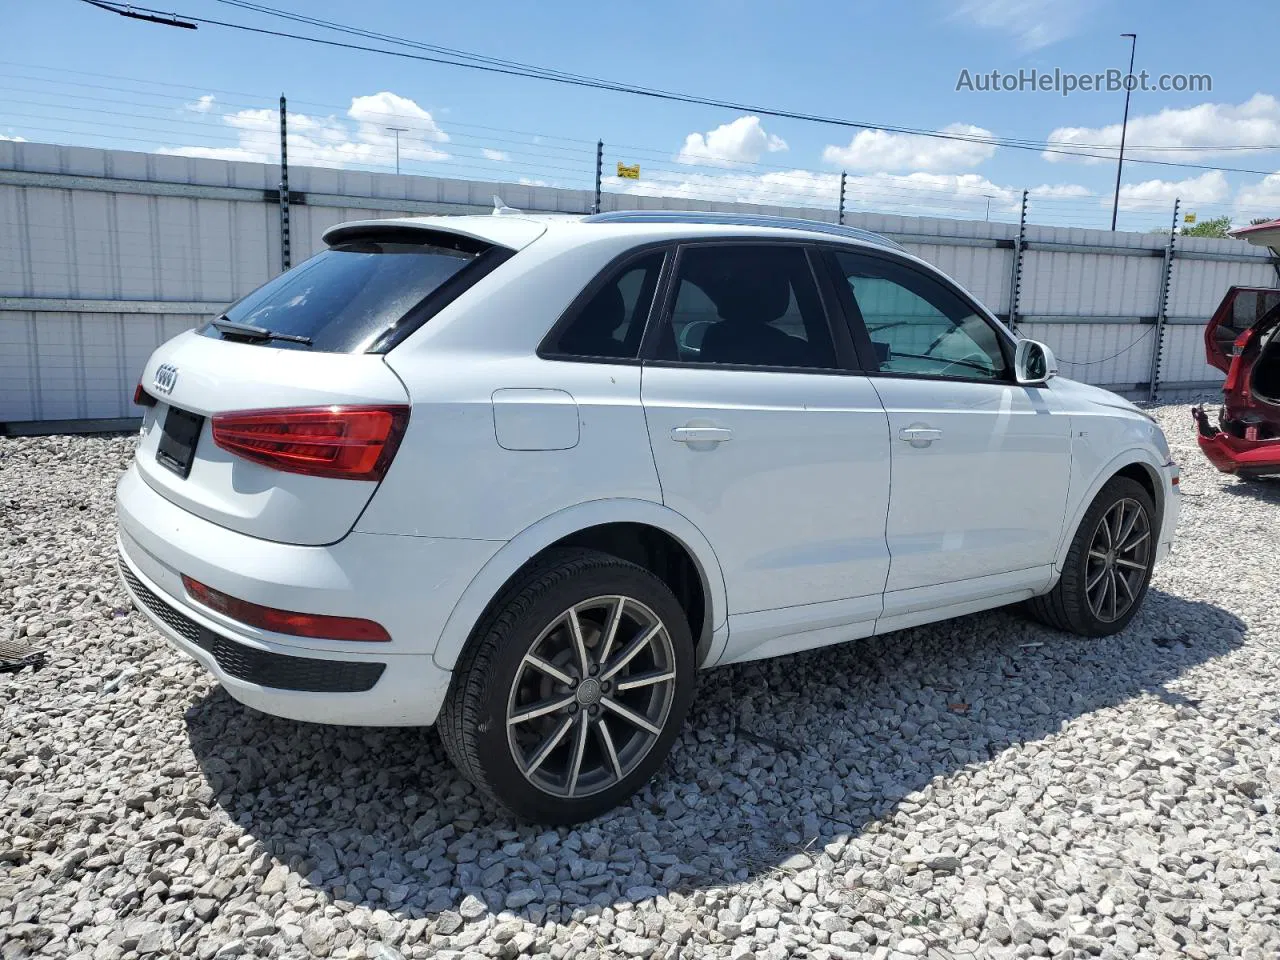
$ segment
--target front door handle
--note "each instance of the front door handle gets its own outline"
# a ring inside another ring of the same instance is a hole
[[[672,428],[670,435],[672,440],[691,444],[717,444],[731,439],[733,434],[731,429],[725,427],[692,425],[688,425]]]
[[[943,433],[940,429],[923,426],[904,427],[899,432],[899,439],[910,443],[914,446],[924,447],[941,438]]]

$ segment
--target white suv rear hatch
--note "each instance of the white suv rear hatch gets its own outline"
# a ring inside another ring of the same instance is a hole
[[[541,223],[515,218],[463,218],[380,221],[343,225],[325,235],[330,248],[243,298],[218,318],[159,347],[149,359],[139,384],[141,401],[148,403],[136,458],[141,477],[161,495],[194,514],[225,527],[266,540],[307,545],[333,543],[349,533],[372,496],[406,425],[410,400],[406,388],[384,360],[385,350],[545,230]]]

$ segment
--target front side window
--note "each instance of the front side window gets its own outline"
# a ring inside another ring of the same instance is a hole
[[[1009,367],[997,333],[964,299],[930,276],[894,261],[839,251],[835,257],[872,343],[880,372],[928,376],[943,376],[977,380],[1007,380]]]
[[[602,284],[572,315],[557,336],[544,349],[548,354],[580,357],[634,359],[637,355],[665,256],[661,251],[655,251],[625,264]]]
[[[734,245],[687,246],[681,253],[670,322],[663,330],[658,358],[682,362],[792,368],[834,368],[837,364],[830,329],[804,249],[796,246]]]

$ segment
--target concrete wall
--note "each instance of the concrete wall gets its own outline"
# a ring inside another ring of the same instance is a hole
[[[139,371],[152,348],[280,272],[281,260],[276,166],[0,140],[0,423],[128,418],[135,415],[129,400]],[[1016,302],[1012,296],[1017,225],[852,212],[845,223],[894,236],[908,249],[952,275],[1003,318],[1015,311],[1019,333],[1048,342],[1060,356],[1065,374],[1142,398],[1149,393],[1154,351],[1159,348],[1158,380],[1166,394],[1211,389],[1221,377],[1203,362],[1202,325],[1230,284],[1275,286],[1278,275],[1264,251],[1240,242],[1179,238],[1171,268],[1165,258],[1166,236],[1027,226]],[[538,212],[586,213],[594,199],[590,191],[298,167],[290,169],[290,189],[306,199],[291,206],[292,260],[296,264],[320,248],[323,230],[344,220],[427,213],[488,213],[495,193],[511,206]],[[836,211],[605,194],[602,209],[688,209],[771,213],[835,221]],[[1168,323],[1155,335],[1166,268],[1169,272]]]

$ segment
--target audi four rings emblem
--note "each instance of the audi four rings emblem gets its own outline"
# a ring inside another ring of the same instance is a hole
[[[171,394],[176,382],[178,371],[175,365],[169,364],[162,364],[157,369],[154,376],[153,385],[156,390],[167,395]]]

